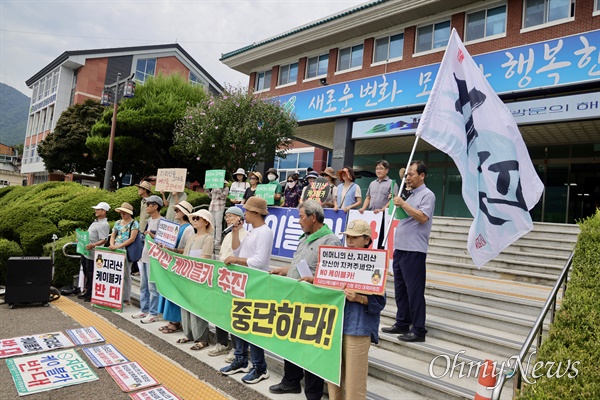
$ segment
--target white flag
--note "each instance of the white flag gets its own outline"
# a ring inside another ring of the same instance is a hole
[[[518,128],[510,112],[493,90],[453,29],[444,57],[416,133],[420,137],[452,157],[462,176],[462,192],[464,200],[474,218],[468,237],[468,250],[474,262],[479,268],[497,255],[505,248],[532,229],[533,225],[529,211],[536,205],[543,191],[543,184],[538,177]]]

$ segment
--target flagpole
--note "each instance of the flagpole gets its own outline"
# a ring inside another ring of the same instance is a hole
[[[393,202],[393,196],[392,201],[393,207],[390,219],[386,227],[384,238],[383,246],[387,251],[387,242],[389,233],[393,222],[396,209],[396,205]],[[415,140],[407,164],[406,171],[408,172],[416,149],[419,138],[419,135],[415,135]],[[401,195],[405,185],[405,180],[406,172],[402,178],[400,187],[397,195]]]

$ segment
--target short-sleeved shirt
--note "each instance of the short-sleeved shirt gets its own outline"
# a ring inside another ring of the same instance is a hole
[[[156,232],[158,229],[160,218],[160,214],[158,218],[149,218],[147,221],[147,231],[152,231]],[[149,250],[147,246],[143,247],[142,255],[140,261],[143,263],[149,263]],[[143,234],[143,232],[140,233]]]
[[[174,192],[171,192],[167,198],[167,202],[169,203],[165,217],[167,219],[171,221],[175,221],[175,213],[174,209],[177,203],[180,202],[187,200],[187,194],[184,192],[177,193],[178,195],[178,201],[175,200]]]
[[[283,191],[282,187],[280,183],[276,181],[272,181],[267,184],[273,185],[277,185],[277,188],[275,190],[275,194],[281,194]]]
[[[98,242],[102,239],[106,239],[110,234],[110,227],[106,218],[94,221],[88,229],[89,239],[89,243],[94,243]],[[87,259],[92,260],[94,255],[92,250],[87,257],[85,256]]]
[[[189,238],[185,246],[184,251],[184,255],[190,255],[190,252],[194,250],[201,250],[202,255],[211,255],[210,258],[212,258],[212,254],[214,249],[214,242],[213,238],[211,234],[206,233],[206,234],[199,236],[195,235]]]
[[[233,252],[236,257],[245,258],[247,259],[247,266],[256,269],[267,271],[269,270],[269,264],[274,235],[272,230],[266,224],[256,228],[252,229],[246,237],[242,240],[240,245],[237,249],[233,249]]]
[[[229,191],[229,186],[224,188],[218,188],[212,189],[208,191],[208,195],[211,200],[209,206],[209,211],[223,211],[225,208],[227,198]]]
[[[138,221],[134,220],[124,225],[122,220],[118,220],[115,224],[113,228],[113,232],[116,232],[115,240],[115,244],[121,244],[127,241],[130,237],[130,231],[137,230],[139,231],[140,227]]]
[[[412,191],[412,195],[405,201],[410,205],[418,210],[422,211],[428,218],[427,222],[422,224],[410,216],[399,221],[395,234],[394,243],[394,249],[399,250],[427,253],[436,199],[434,193],[423,184]]]
[[[387,176],[383,179],[376,179],[370,183],[367,191],[366,196],[370,198],[369,205],[369,210],[376,210],[385,208],[389,203],[391,191],[394,190],[394,195],[396,195],[398,190],[393,180]]]
[[[256,191],[256,189],[254,190],[253,191],[251,187],[248,187],[243,197],[244,201],[248,200],[249,198],[254,196]]]

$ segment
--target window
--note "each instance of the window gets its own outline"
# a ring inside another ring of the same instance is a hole
[[[306,148],[299,151],[293,150],[287,154],[286,158],[280,158],[276,156],[274,162],[274,167],[278,170],[280,182],[284,181],[294,173],[298,173],[303,178],[306,174],[307,168],[313,166],[314,154],[314,149],[310,148]]]
[[[526,28],[564,19],[574,16],[574,0],[525,0],[524,8],[525,6],[524,27]]]
[[[600,0],[596,0],[594,10],[595,12],[599,12],[600,10]]]
[[[298,74],[298,63],[291,63],[293,64],[284,65],[280,66],[279,72],[279,76],[278,85],[284,85],[290,83],[296,83]]]
[[[199,85],[205,87],[209,86],[208,85],[205,81],[191,71],[189,73],[189,82],[193,85]]]
[[[59,79],[59,71],[58,69],[54,71],[53,75],[52,86],[52,90],[51,88],[52,93],[56,93]]]
[[[35,84],[33,88],[32,100],[32,104],[36,101],[37,97],[37,95],[39,88],[39,82]]]
[[[142,83],[145,82],[148,77],[154,77],[155,73],[156,65],[156,59],[155,58],[151,59],[141,59],[137,60],[136,72],[135,73],[135,78],[137,81]]]
[[[41,79],[40,82],[38,94],[38,96],[37,100],[41,100],[43,97],[43,96],[45,89],[45,77]]]
[[[446,46],[450,36],[450,20],[428,25],[417,28],[416,53],[422,52]]]
[[[404,40],[403,33],[395,35],[377,39],[375,41],[374,58],[373,62],[375,63],[388,60],[402,57]]]
[[[324,54],[319,56],[313,57],[307,59],[307,65],[306,78],[314,78],[318,76],[323,76],[327,74],[328,64],[328,54]]]
[[[472,13],[466,15],[466,41],[474,40],[505,33],[506,25],[506,5],[479,11]]]
[[[270,88],[271,80],[271,70],[266,70],[268,71],[257,72],[256,79],[255,90],[258,91],[267,90]]]
[[[338,66],[337,70],[340,71],[347,70],[347,69],[360,67],[362,66],[363,52],[363,44],[345,48],[339,50],[338,57]]]
[[[52,73],[49,73],[46,77],[46,89],[44,93],[44,97],[48,97],[50,94],[50,93],[52,86]]]

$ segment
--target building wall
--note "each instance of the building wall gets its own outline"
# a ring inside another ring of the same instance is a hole
[[[79,104],[90,98],[98,100],[101,96],[104,86],[106,75],[106,71],[108,63],[108,58],[103,58],[87,59],[85,65],[77,69],[77,82],[73,104]]]
[[[157,73],[168,74],[172,74],[177,73],[183,76],[187,80],[189,77],[189,69],[185,67],[181,61],[173,56],[165,57],[157,58]]]
[[[476,55],[548,40],[554,37],[562,37],[593,30],[600,29],[600,15],[593,16],[594,10],[593,1],[576,0],[575,5],[574,21],[565,22],[536,29],[528,29],[522,33],[523,7],[523,0],[513,0],[507,2],[507,21],[505,37],[468,44],[466,46],[471,55]],[[363,40],[358,40],[351,45],[363,43],[364,47],[362,69],[336,74],[338,47],[332,47],[329,51],[329,61],[327,77],[327,83],[334,84],[441,62],[445,47],[427,54],[414,55],[416,30],[417,26],[413,25],[404,27],[404,46],[402,59],[372,66],[373,53],[375,34]],[[298,60],[299,66],[297,84],[276,88],[279,65],[272,66],[271,88],[266,93],[270,96],[277,96],[316,88],[322,86],[318,79],[303,82],[306,70],[306,58],[305,54],[298,54]],[[429,22],[435,22],[451,18],[451,28],[455,28],[464,40],[466,12],[462,11],[453,14],[450,10],[446,15],[440,13],[440,17]],[[250,75],[249,88],[255,88],[256,72]],[[481,3],[473,5],[473,10],[480,9]],[[397,32],[391,31],[390,34],[399,33],[402,29]],[[500,5],[495,2],[490,5]],[[352,42],[346,41],[344,45]]]

